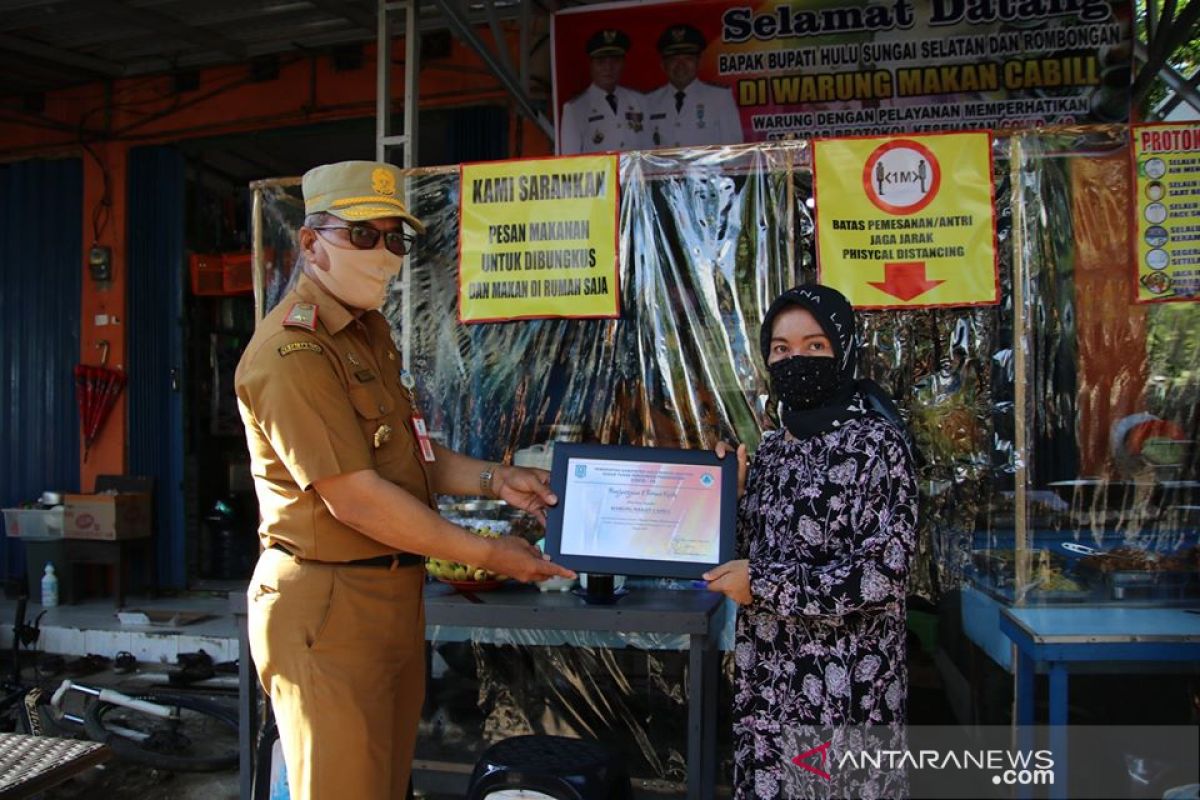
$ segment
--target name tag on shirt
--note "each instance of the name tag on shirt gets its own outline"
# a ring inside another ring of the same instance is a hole
[[[411,418],[414,434],[420,446],[424,461],[432,464],[435,460],[435,454],[428,433],[425,422],[422,415],[418,413],[414,413]]]

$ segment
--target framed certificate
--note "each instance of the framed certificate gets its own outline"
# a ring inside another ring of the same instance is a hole
[[[699,579],[705,571],[733,558],[737,495],[737,459],[731,454],[720,460],[711,451],[563,443],[555,444],[550,483],[559,503],[547,510],[545,550],[555,562],[578,571],[611,574]]]

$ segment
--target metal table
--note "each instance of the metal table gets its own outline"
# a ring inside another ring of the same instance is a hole
[[[1049,705],[1048,714],[1057,772],[1060,766],[1066,776],[1067,740],[1068,669],[1072,663],[1097,662],[1200,662],[1200,610],[1177,608],[1124,608],[1117,606],[1095,607],[1003,607],[999,622],[1000,629],[1017,647],[1017,726],[1026,729],[1034,723],[1034,680],[1037,663],[1045,663],[1049,674]],[[1054,797],[1065,797],[1067,789],[1065,780],[1055,780]]]
[[[427,629],[446,627],[500,630],[593,631],[612,635],[647,634],[674,634],[688,637],[689,665],[687,749],[687,795],[690,800],[709,800],[713,797],[716,765],[716,700],[719,671],[719,636],[723,622],[724,596],[701,589],[635,589],[613,606],[588,605],[572,594],[514,587],[466,596],[445,585],[432,583],[426,586],[425,607]],[[255,700],[257,686],[247,644],[245,595],[231,595],[231,607],[239,623],[239,690],[241,759],[240,786],[242,799],[250,800],[252,781],[251,751],[256,727]]]
[[[52,737],[5,733],[0,733],[0,797],[4,800],[33,797],[110,758],[112,754],[108,747],[99,743]]]

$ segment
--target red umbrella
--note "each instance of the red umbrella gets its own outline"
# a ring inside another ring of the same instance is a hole
[[[107,368],[108,342],[101,339],[100,345],[102,352],[101,366],[77,365],[74,369],[78,405],[80,414],[85,447],[84,460],[86,462],[91,447],[115,405],[118,397],[126,384],[126,376],[123,371]]]

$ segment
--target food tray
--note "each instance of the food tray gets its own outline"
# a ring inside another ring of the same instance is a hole
[[[1085,583],[1075,576],[1070,577],[1082,586],[1079,591],[1042,591],[1032,590],[1025,595],[1026,602],[1034,604],[1054,604],[1095,602],[1105,600],[1107,595],[1098,588]],[[975,568],[973,572],[973,586],[1006,603],[1013,603],[1016,598],[1012,575],[1003,574],[1003,580],[998,581],[992,576]]]
[[[1102,583],[1106,596],[1114,600],[1174,600],[1194,598],[1200,598],[1200,574],[1193,572],[1171,571],[1114,571],[1105,574]]]

